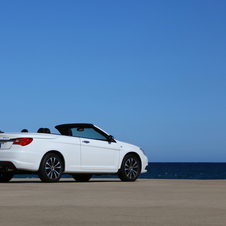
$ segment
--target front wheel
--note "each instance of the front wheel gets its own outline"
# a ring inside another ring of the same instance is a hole
[[[40,166],[38,173],[39,178],[44,182],[57,182],[61,178],[63,171],[63,162],[62,160],[57,154],[53,153],[49,153],[45,155],[42,160]]]
[[[14,174],[13,172],[0,172],[0,182],[8,182],[13,178]]]
[[[90,180],[92,176],[92,174],[72,174],[72,177],[78,182],[86,182]]]
[[[138,177],[140,173],[141,169],[141,165],[139,160],[136,156],[132,154],[129,154],[123,159],[122,163],[121,168],[118,174],[119,178],[123,181],[135,181]]]

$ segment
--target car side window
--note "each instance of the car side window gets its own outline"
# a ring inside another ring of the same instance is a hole
[[[107,138],[98,132],[96,131],[92,128],[73,128],[71,129],[72,131],[72,136],[85,138],[94,139],[101,140],[105,140],[106,142]]]

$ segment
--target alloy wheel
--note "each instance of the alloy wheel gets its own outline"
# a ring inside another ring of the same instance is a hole
[[[138,173],[138,161],[137,163],[136,159],[132,158],[129,158],[125,163],[125,172],[127,176],[127,177],[131,179],[136,178],[136,177]]]
[[[45,169],[47,176],[51,179],[55,179],[59,177],[61,170],[61,163],[57,158],[53,157],[52,157],[48,159],[45,164]]]

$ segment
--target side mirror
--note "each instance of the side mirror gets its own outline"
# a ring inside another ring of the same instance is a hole
[[[109,143],[110,142],[113,142],[114,141],[114,137],[111,135],[109,135],[107,139]]]

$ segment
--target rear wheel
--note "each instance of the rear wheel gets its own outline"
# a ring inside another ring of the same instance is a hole
[[[141,165],[139,160],[136,156],[132,154],[128,154],[123,160],[122,163],[121,168],[118,175],[121,180],[124,181],[135,181],[138,177],[140,173]]]
[[[92,174],[72,174],[72,176],[76,181],[81,182],[86,182],[90,180],[92,176]]]
[[[14,174],[13,172],[0,172],[0,182],[8,182],[13,178]]]
[[[61,178],[63,171],[63,162],[62,160],[57,154],[53,153],[49,153],[45,155],[42,160],[40,166],[38,173],[39,178],[44,182],[57,182]]]

